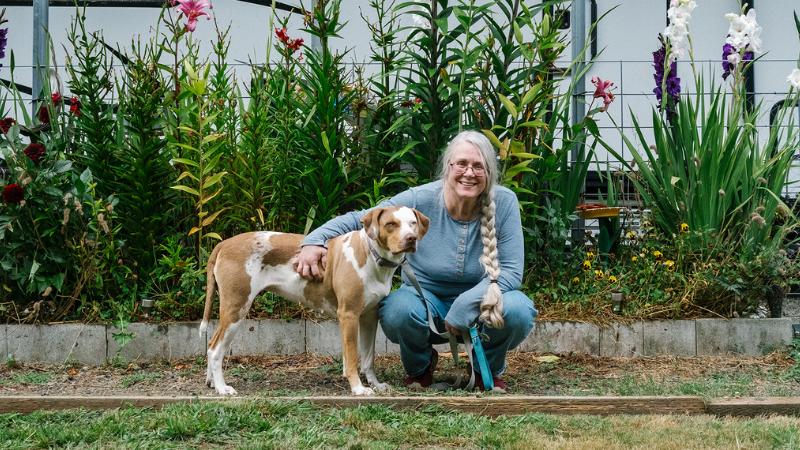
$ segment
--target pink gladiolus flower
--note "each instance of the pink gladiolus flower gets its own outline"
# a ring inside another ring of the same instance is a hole
[[[596,90],[593,95],[593,98],[602,98],[604,103],[604,107],[599,110],[602,112],[607,111],[607,109],[610,104],[614,99],[614,95],[610,92],[613,82],[609,81],[604,81],[596,76],[591,79],[591,82],[596,86]]]
[[[200,0],[196,1],[192,0],[176,0],[180,4],[177,8],[178,11],[185,15],[188,19],[186,27],[190,32],[195,31],[199,16],[206,15],[208,21],[211,18],[208,12],[202,11],[205,8],[213,9],[212,5],[206,0]]]

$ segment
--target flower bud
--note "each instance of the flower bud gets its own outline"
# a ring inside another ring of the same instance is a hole
[[[725,196],[725,194],[724,190],[720,189],[719,191],[719,195],[723,197]]]

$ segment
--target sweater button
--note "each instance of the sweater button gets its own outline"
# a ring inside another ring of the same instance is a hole
[[[459,271],[457,271],[456,274],[457,276],[461,276],[461,272]]]

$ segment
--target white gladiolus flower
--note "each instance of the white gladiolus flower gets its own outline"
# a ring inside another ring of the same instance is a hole
[[[727,57],[727,61],[735,66],[736,65],[738,65],[741,61],[741,57],[739,53],[732,53]]]
[[[734,13],[728,13],[725,17],[729,19],[731,22],[726,43],[730,44],[737,51],[747,48],[747,51],[751,51],[755,53],[761,53],[761,44],[760,36],[762,29],[756,22],[756,12],[752,8],[747,15],[738,15]]]
[[[664,36],[670,40],[671,52],[668,59],[669,65],[678,58],[683,56],[688,42],[688,21],[691,17],[691,13],[697,5],[695,1],[691,0],[672,0],[668,12],[668,16],[670,20],[670,24],[663,32]]]
[[[800,69],[796,68],[792,70],[792,73],[787,77],[787,81],[792,87],[800,89]]]

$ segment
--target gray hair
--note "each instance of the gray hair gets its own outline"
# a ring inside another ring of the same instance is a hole
[[[464,142],[470,142],[480,153],[482,162],[486,170],[486,187],[479,197],[479,203],[483,203],[483,199],[493,190],[494,185],[498,183],[497,155],[493,146],[489,140],[483,133],[471,130],[467,130],[460,133],[451,140],[441,158],[438,179],[445,180],[451,171],[450,161],[457,146]]]

